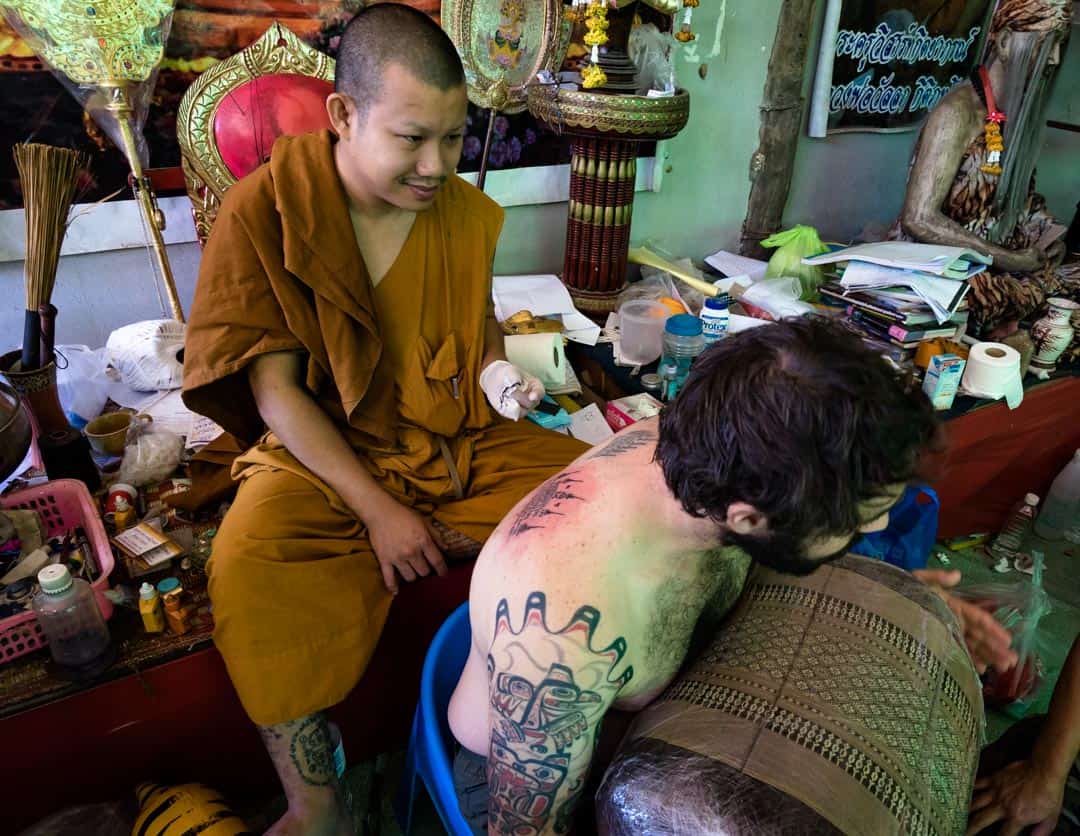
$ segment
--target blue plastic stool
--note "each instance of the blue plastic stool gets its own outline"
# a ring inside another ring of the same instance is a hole
[[[452,760],[454,741],[447,718],[448,705],[470,651],[471,635],[468,607],[466,602],[452,613],[437,632],[427,653],[423,667],[419,702],[414,718],[409,746],[396,803],[397,817],[406,836],[410,833],[418,779],[422,779],[446,830],[452,836],[472,836],[472,832],[460,811],[453,781]]]

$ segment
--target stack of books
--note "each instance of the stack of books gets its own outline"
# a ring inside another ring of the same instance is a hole
[[[968,279],[986,269],[990,258],[974,251],[961,248],[898,242],[884,242],[846,248],[808,259],[803,262],[831,267],[830,280],[820,288],[822,302],[843,308],[850,326],[899,365],[911,362],[920,343],[929,340],[959,338],[966,331]]]
[[[924,341],[938,339],[958,339],[967,328],[968,314],[966,302],[962,301],[959,306],[944,323],[939,322],[933,310],[921,300],[903,297],[887,290],[848,291],[837,281],[829,281],[820,287],[822,303],[843,309],[848,324],[871,344],[900,365],[911,363],[919,344]]]

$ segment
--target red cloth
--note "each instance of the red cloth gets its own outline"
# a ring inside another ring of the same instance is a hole
[[[979,532],[994,532],[999,529],[1012,506],[1031,490],[1043,498],[1054,477],[1080,447],[1080,377],[1070,377],[1029,389],[1019,409],[1009,410],[1003,402],[971,412],[948,423],[949,448],[944,461],[944,471],[934,485],[942,502],[938,536],[944,538]]]

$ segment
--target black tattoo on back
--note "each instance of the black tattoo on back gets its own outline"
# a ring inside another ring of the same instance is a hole
[[[608,444],[586,456],[586,460],[597,458],[614,457],[657,441],[657,434],[650,430],[640,429],[642,430],[625,430],[614,437]]]
[[[563,507],[570,502],[583,501],[583,497],[574,493],[575,486],[581,483],[581,479],[576,478],[576,471],[570,471],[551,478],[536,490],[516,516],[509,532],[509,537],[515,537],[544,526],[546,519],[553,516],[563,516]]]

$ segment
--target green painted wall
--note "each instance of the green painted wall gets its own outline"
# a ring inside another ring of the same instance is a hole
[[[705,0],[694,14],[694,28],[698,35],[694,52],[683,51],[677,67],[679,83],[691,92],[691,117],[683,133],[663,146],[669,158],[660,193],[637,193],[631,237],[635,244],[653,238],[675,253],[699,256],[737,243],[749,193],[748,162],[757,145],[760,102],[780,5],[779,0]],[[561,270],[565,239],[566,204],[508,209],[495,266],[497,273],[552,272]],[[703,80],[697,70],[702,63],[708,69]]]

